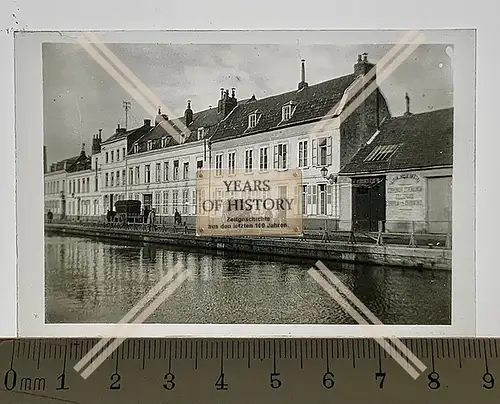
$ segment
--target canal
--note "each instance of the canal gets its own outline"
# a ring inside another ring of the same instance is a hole
[[[315,261],[237,254],[219,254],[196,251],[183,251],[175,247],[45,234],[45,258],[46,322],[51,323],[116,323],[175,265],[191,269],[193,274],[151,316],[147,322],[156,323],[240,323],[355,324],[354,320],[308,275],[307,271]],[[413,269],[350,264],[335,262],[324,262],[384,324],[451,324],[451,271],[417,271]]]

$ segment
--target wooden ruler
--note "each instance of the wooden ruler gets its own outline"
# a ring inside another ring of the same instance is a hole
[[[0,344],[0,404],[57,403],[157,404],[186,403],[335,403],[500,403],[500,344],[494,339],[418,339],[402,340],[427,367],[417,380],[412,379],[375,341],[366,339],[306,340],[252,340],[128,339],[86,380],[72,368],[93,346],[98,340],[63,339],[59,340],[27,340],[5,341]]]

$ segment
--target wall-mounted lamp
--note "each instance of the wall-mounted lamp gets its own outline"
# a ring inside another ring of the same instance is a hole
[[[331,174],[328,175],[328,169],[325,167],[323,167],[320,172],[321,172],[322,177],[327,180],[330,184],[334,184],[337,183],[338,179],[338,176]]]

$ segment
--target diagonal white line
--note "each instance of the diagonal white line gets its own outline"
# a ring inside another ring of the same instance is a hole
[[[128,92],[145,111],[152,116],[154,116],[156,112],[156,105],[153,105],[149,99],[145,98],[143,94],[141,94],[139,90],[135,88],[124,78],[122,74],[115,69],[107,60],[95,50],[90,42],[86,38],[80,37],[77,40],[80,44],[98,64],[99,64],[121,85],[124,90]],[[171,125],[169,121],[164,119],[160,123],[167,133],[173,137],[178,143],[181,143],[181,139],[175,128]]]
[[[369,324],[366,319],[361,316],[338,291],[323,278],[318,270],[311,268],[308,272],[311,277],[353,318],[360,324]],[[401,356],[401,354],[390,345],[387,340],[380,338],[374,338],[378,344],[404,369],[415,379],[419,378],[419,374],[411,364]]]
[[[145,305],[167,285],[179,271],[180,263],[173,268],[154,286],[150,290],[117,324],[127,323],[143,309]],[[78,372],[109,342],[113,338],[104,338],[93,347],[73,368]]]
[[[342,283],[340,279],[333,274],[321,261],[317,261],[315,265],[319,268],[324,275],[336,286],[341,293],[345,295],[347,299],[357,307],[373,324],[384,325],[346,286]],[[407,348],[399,339],[390,339],[401,351],[408,351],[406,354],[409,360],[422,372],[426,369],[426,366],[414,355]]]
[[[175,280],[157,297],[153,301],[132,323],[142,323],[181,285],[187,279],[190,274],[190,270],[183,270]],[[88,366],[81,374],[84,379],[88,378],[93,373],[123,342],[127,338],[117,338],[93,361]]]
[[[166,110],[168,116],[173,116],[173,114],[162,102],[128,67],[106,46],[100,41],[94,33],[89,32],[84,34],[108,59],[114,66],[140,90],[146,97],[150,103],[161,106],[162,110]],[[188,129],[179,119],[175,119],[174,122],[180,128],[183,133]]]

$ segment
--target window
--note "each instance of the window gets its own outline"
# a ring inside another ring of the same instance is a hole
[[[325,184],[321,184],[319,185],[318,186],[319,190],[318,209],[318,213],[321,215],[326,215],[327,212],[326,207],[327,203],[326,192],[326,186]]]
[[[118,162],[120,159],[120,151],[119,148],[116,152],[116,158]]]
[[[307,212],[306,208],[307,204],[307,199],[306,201],[307,193],[307,185],[303,185],[305,186],[302,186],[302,214],[306,214]]]
[[[183,179],[186,180],[189,178],[189,162],[184,162],[183,167]]]
[[[282,143],[274,146],[274,168],[277,169],[287,169],[287,145],[286,143]]]
[[[109,173],[106,173],[105,176],[105,187],[108,187],[109,185]]]
[[[298,146],[298,167],[307,167],[308,165],[308,140],[303,140],[305,141],[299,141]]]
[[[135,144],[134,145],[134,152],[137,153],[139,152],[139,144],[137,143]]]
[[[251,173],[253,170],[253,150],[250,149],[245,151],[245,172],[247,173]]]
[[[155,197],[154,206],[156,212],[157,212],[161,211],[159,210],[161,205],[161,193],[160,191],[156,191],[155,193]]]
[[[120,184],[120,173],[118,170],[116,173],[116,185],[119,186]]]
[[[187,189],[183,190],[182,211],[183,214],[187,214],[188,213],[189,201],[189,194]]]
[[[123,147],[122,152],[123,159],[127,158],[126,157],[126,149],[127,148]]]
[[[145,183],[150,183],[151,177],[151,168],[149,164],[147,165],[145,165]]]
[[[164,162],[163,173],[163,179],[164,181],[168,181],[169,179],[169,162]]]
[[[82,193],[85,193],[85,188],[86,190],[85,185],[85,178],[83,178],[82,181],[82,190],[81,188]]]
[[[111,176],[110,185],[112,188],[114,185],[114,172],[111,172]]]
[[[86,185],[86,192],[89,193],[90,191],[90,178],[87,178]]]
[[[268,169],[268,147],[261,147],[259,150],[259,167],[260,171],[267,171]]]
[[[161,139],[161,147],[164,148],[166,147],[166,136],[163,136]]]
[[[126,183],[126,171],[124,170],[122,170],[122,185],[124,185],[125,187]]]
[[[163,212],[164,214],[168,214],[169,213],[168,210],[169,192],[170,191],[163,191]]]
[[[98,158],[95,158],[95,164],[94,169],[96,169],[97,171],[98,167]]]
[[[228,153],[228,166],[229,174],[235,174],[235,160],[236,154],[234,151]]]
[[[282,121],[286,121],[290,119],[292,114],[292,105],[289,104],[282,107]]]
[[[114,151],[111,151],[111,162],[114,162]]]
[[[173,173],[173,180],[178,180],[179,178],[179,160],[174,160]]]
[[[131,168],[129,168],[129,184],[132,185],[133,185],[134,181],[134,174],[133,167]]]
[[[199,129],[198,127],[197,134],[197,140],[201,140],[203,139],[205,135],[205,131],[204,127],[200,127]]]
[[[153,141],[149,140],[147,142],[147,151],[153,150],[152,149],[152,142]]]
[[[172,212],[174,213],[177,208],[178,204],[178,190],[174,190],[172,196]]]
[[[192,199],[191,203],[192,209],[192,214],[196,214],[196,190],[193,190],[192,193]]]
[[[203,167],[203,160],[202,158],[198,158],[197,161],[196,169],[197,171],[202,169]]]
[[[390,145],[380,145],[375,147],[368,155],[363,161],[370,162],[379,161],[383,161],[387,160],[396,152],[400,145],[396,144]]]
[[[98,178],[96,175],[95,180],[94,192],[97,192],[98,190]]]
[[[257,123],[257,114],[255,113],[251,114],[250,114],[248,118],[248,128],[250,129],[255,127]]]
[[[136,179],[135,183],[138,184],[140,183],[140,167],[138,166],[137,165],[135,169],[136,173]]]
[[[219,154],[215,156],[216,170],[215,176],[221,176],[222,174],[223,159],[223,155],[221,154]]]
[[[312,162],[313,166],[324,166],[332,164],[331,147],[332,137],[322,137],[324,138],[312,139],[313,144],[312,157],[313,161]]]
[[[156,163],[156,169],[155,180],[156,182],[160,182],[161,180],[161,163]]]
[[[105,159],[106,163],[109,163],[109,154],[107,151],[105,154]]]

